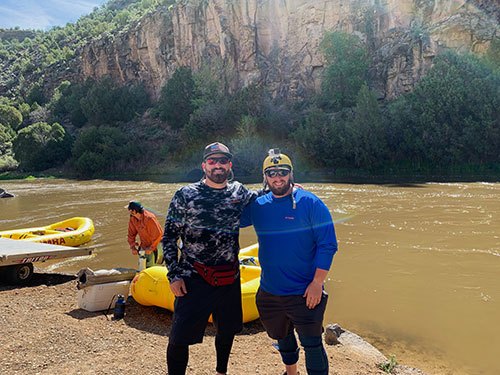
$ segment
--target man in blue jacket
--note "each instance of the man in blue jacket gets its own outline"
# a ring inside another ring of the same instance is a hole
[[[328,208],[317,196],[305,190],[293,188],[293,166],[289,157],[276,150],[270,150],[269,156],[263,162],[264,182],[272,192],[258,198],[245,209],[241,221],[241,226],[253,225],[258,236],[259,248],[259,260],[262,268],[261,283],[256,298],[257,305],[262,323],[270,337],[278,341],[279,350],[288,375],[296,375],[299,350],[294,332],[296,330],[305,353],[307,371],[309,375],[328,375],[328,360],[322,341],[323,319],[328,297],[324,290],[324,282],[338,247],[333,222]]]

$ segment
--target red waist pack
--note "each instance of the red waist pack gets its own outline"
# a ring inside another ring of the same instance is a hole
[[[234,264],[217,265],[213,266],[208,266],[198,262],[194,262],[193,265],[195,269],[202,278],[209,284],[213,286],[224,286],[233,284],[239,274],[239,262],[235,262]]]

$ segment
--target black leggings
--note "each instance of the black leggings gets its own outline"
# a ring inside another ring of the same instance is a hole
[[[173,345],[169,343],[167,347],[167,363],[168,375],[185,375],[189,357],[189,345]],[[215,342],[217,357],[217,362],[216,371],[225,374],[227,371],[227,366],[231,349],[234,339],[234,335],[226,336],[216,335]]]
[[[167,359],[167,363],[168,375],[184,375],[187,367],[189,355],[189,350],[188,345],[173,345],[169,343],[167,347],[167,354],[166,352]]]

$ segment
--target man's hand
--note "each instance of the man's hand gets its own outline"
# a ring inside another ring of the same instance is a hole
[[[133,255],[138,255],[138,251],[136,247],[137,246],[131,246],[130,249]]]
[[[313,280],[308,286],[303,296],[304,297],[306,298],[306,304],[309,309],[312,309],[316,307],[321,301],[323,290],[323,284]]]
[[[177,297],[181,297],[188,293],[187,292],[187,291],[185,283],[183,279],[180,279],[170,283],[170,288],[173,294]]]

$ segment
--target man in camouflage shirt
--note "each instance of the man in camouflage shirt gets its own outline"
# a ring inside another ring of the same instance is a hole
[[[201,181],[183,187],[176,192],[170,204],[166,220],[163,240],[164,258],[169,271],[167,276],[169,280],[171,289],[176,297],[172,327],[167,348],[167,365],[169,375],[184,375],[187,367],[190,345],[202,342],[207,321],[211,313],[217,331],[215,341],[217,356],[216,374],[225,374],[234,337],[242,328],[241,290],[238,261],[239,245],[238,241],[240,218],[243,208],[257,196],[238,182],[228,182],[232,165],[231,161],[232,155],[226,146],[217,142],[206,146],[204,153],[202,167],[205,175]]]

